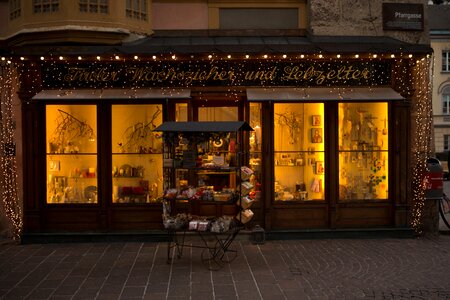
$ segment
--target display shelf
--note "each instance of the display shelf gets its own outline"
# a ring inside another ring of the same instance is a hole
[[[89,155],[97,155],[97,153],[87,152],[81,152],[65,153],[52,153],[50,152],[45,155],[50,156],[73,156],[78,155],[82,156]]]
[[[113,155],[161,155],[162,153],[161,151],[159,152],[144,153],[138,152],[115,152],[111,154]]]
[[[241,167],[248,158],[239,147],[242,143],[244,136],[244,131],[252,131],[251,127],[246,122],[165,122],[154,131],[162,131],[164,140],[163,147],[164,151],[163,167],[164,173],[165,195],[163,205],[163,223],[169,233],[167,262],[171,261],[170,250],[175,247],[178,258],[182,255],[184,247],[193,245],[184,243],[184,238],[186,231],[191,230],[196,231],[201,239],[202,243],[199,247],[204,249],[202,255],[202,262],[210,269],[219,269],[227,262],[225,253],[230,252],[231,257],[236,257],[236,251],[230,248],[232,242],[243,226],[250,220],[253,214],[249,209],[246,215],[241,213],[240,199],[248,194],[248,190],[243,191],[244,174]],[[226,222],[233,220],[233,227],[216,225],[222,222]],[[210,242],[206,235],[211,235],[214,241]],[[181,231],[181,236],[176,232]]]

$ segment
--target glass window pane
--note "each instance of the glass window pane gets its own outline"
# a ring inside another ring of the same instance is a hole
[[[450,52],[448,51],[443,51],[442,54],[442,71],[450,71]]]
[[[233,107],[229,106],[231,107],[199,107],[198,112],[198,121],[237,121],[239,120],[238,111],[238,107]]]
[[[188,121],[188,107],[187,103],[177,103],[176,106],[176,110],[175,121],[180,122],[184,122]]]
[[[147,203],[159,201],[159,197],[162,196],[163,188],[162,181],[163,177],[162,168],[162,140],[159,133],[153,132],[153,129],[162,124],[162,109],[161,105],[113,105],[112,110],[112,177],[113,181],[112,192],[112,203]]]
[[[388,108],[387,103],[339,103],[339,199],[345,201],[352,200],[375,199],[388,199],[388,117],[387,119]]]
[[[444,151],[448,151],[449,150],[450,140],[450,135],[444,135]]]
[[[325,139],[324,132],[324,105],[321,103],[310,103],[306,104],[274,104],[274,144],[275,155],[274,159],[275,171],[275,201],[296,201],[323,200],[325,192],[325,178],[324,143]]]
[[[47,203],[98,203],[97,192],[98,185],[97,174],[97,133],[96,106],[92,105],[47,105],[46,110],[47,161]]]
[[[450,97],[450,95],[443,95],[443,99],[442,106],[443,107],[442,112],[444,114],[448,114],[448,109]]]

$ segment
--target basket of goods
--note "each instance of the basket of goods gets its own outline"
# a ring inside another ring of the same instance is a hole
[[[189,219],[188,215],[184,213],[180,213],[175,216],[171,216],[163,215],[163,224],[166,229],[173,230],[178,230],[183,228],[188,224],[189,220]]]
[[[211,223],[210,231],[216,233],[221,233],[226,232],[230,229],[230,225],[233,217],[231,216],[223,216],[218,218]]]

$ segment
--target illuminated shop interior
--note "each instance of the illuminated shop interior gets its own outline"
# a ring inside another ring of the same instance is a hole
[[[293,103],[291,104],[274,104],[274,141],[275,191],[275,201],[297,201],[324,200],[325,194],[325,168],[324,143],[326,138],[324,128],[324,103]]]
[[[344,201],[362,199],[388,199],[388,107],[387,103],[339,103],[339,200]]]

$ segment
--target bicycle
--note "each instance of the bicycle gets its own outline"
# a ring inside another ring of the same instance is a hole
[[[440,202],[439,207],[439,212],[442,219],[445,225],[450,229],[450,199],[444,192],[442,199],[438,202]]]

